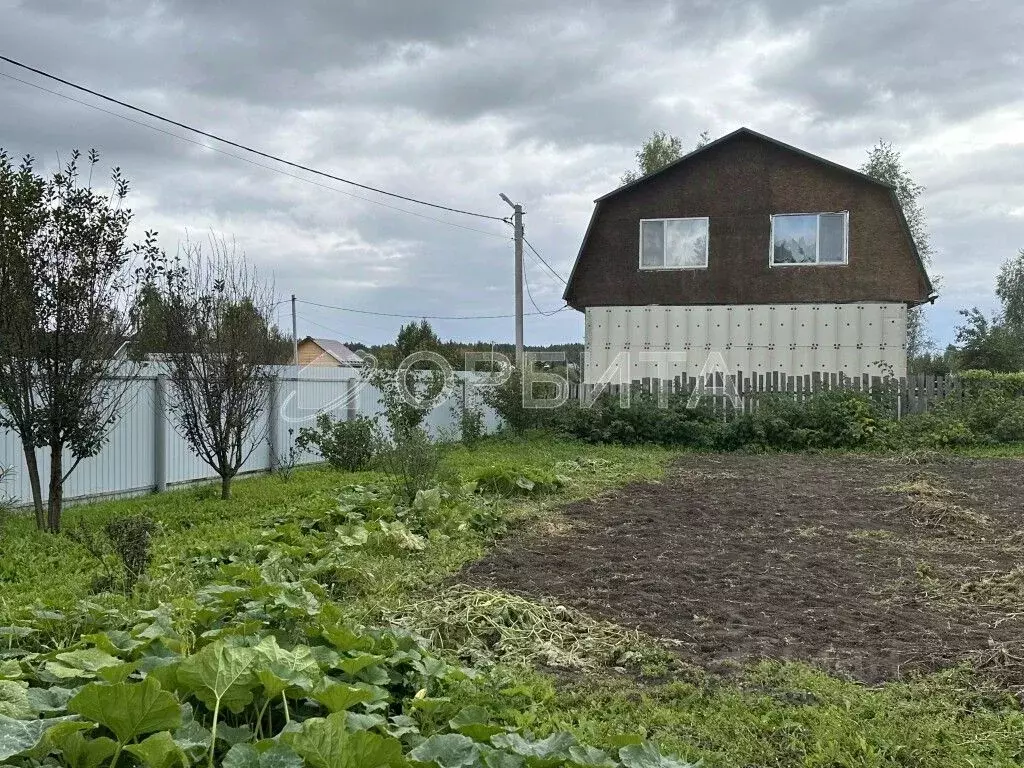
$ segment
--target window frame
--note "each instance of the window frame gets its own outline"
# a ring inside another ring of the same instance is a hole
[[[638,225],[639,242],[638,251],[638,266],[640,271],[671,271],[707,269],[709,264],[710,242],[710,216],[697,216],[695,217],[677,217],[641,218]],[[654,222],[663,222],[663,263],[664,261],[664,222],[670,221],[704,221],[706,226],[706,239],[704,259],[703,265],[688,265],[666,266],[649,266],[643,264],[643,228],[645,223]]]
[[[770,214],[769,267],[836,267],[849,266],[849,222],[850,216],[848,210],[836,211],[798,212]],[[775,248],[775,219],[782,217],[793,217],[797,216],[816,216],[816,262],[775,262],[774,258]],[[838,215],[842,214],[844,218],[843,237],[843,260],[821,262],[820,257],[820,229],[821,215]]]

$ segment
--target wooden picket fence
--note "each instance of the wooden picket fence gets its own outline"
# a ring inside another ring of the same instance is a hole
[[[757,408],[762,399],[787,395],[800,403],[813,394],[832,391],[850,391],[867,394],[885,406],[896,419],[906,414],[923,413],[945,398],[963,396],[962,382],[954,376],[941,376],[918,374],[900,378],[864,375],[859,377],[850,377],[842,373],[832,374],[817,372],[800,376],[790,376],[776,372],[747,375],[740,372],[728,376],[718,373],[703,377],[677,377],[663,380],[647,378],[632,381],[630,393],[655,397],[700,395],[700,404],[726,416],[735,412],[749,413]],[[582,402],[594,396],[595,384],[572,384],[569,396]],[[624,384],[606,384],[602,391],[614,397],[621,395]]]

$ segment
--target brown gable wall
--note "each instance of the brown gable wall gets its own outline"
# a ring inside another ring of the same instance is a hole
[[[929,287],[888,189],[751,135],[740,135],[599,203],[565,297],[574,308],[607,305],[679,305],[881,301],[920,303],[928,299]],[[769,267],[770,214],[803,213],[849,210],[849,265]],[[706,270],[640,271],[639,266],[639,219],[693,217],[710,216],[709,265]]]

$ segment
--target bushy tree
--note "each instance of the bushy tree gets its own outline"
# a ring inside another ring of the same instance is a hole
[[[976,307],[970,310],[961,310],[960,314],[964,317],[964,323],[956,329],[956,341],[959,346],[958,356],[958,367],[963,370],[987,370],[999,372],[1007,372],[1024,370],[1024,329],[1000,321],[998,317],[990,320]]]
[[[637,167],[624,172],[621,178],[621,184],[627,184],[661,169],[684,156],[685,153],[681,138],[661,130],[653,132],[636,153]],[[698,136],[694,149],[699,149],[711,141],[710,132],[704,129]]]
[[[73,152],[69,162],[48,178],[36,173],[29,157],[16,169],[6,154],[0,151],[0,350],[0,427],[15,431],[21,439],[39,528],[57,532],[61,526],[64,483],[81,461],[100,452],[139,369],[118,355],[128,336],[136,283],[131,261],[136,249],[127,243],[127,231],[133,215],[124,204],[130,186],[115,167],[109,193],[92,188],[93,171],[100,158],[94,151],[87,156],[88,175],[84,184],[79,171],[80,152]],[[44,514],[36,449],[48,449],[50,458],[47,507]]]
[[[1004,322],[1018,329],[1024,329],[1024,248],[1018,254],[1003,263],[997,276],[996,293],[1002,304],[1002,318]]]
[[[925,215],[919,198],[926,188],[916,182],[904,164],[901,153],[890,142],[880,141],[868,151],[868,160],[861,166],[860,171],[893,187],[901,207],[913,240],[926,268],[930,267],[933,253]],[[907,321],[907,352],[910,359],[919,357],[930,350],[932,343],[927,334],[922,309],[916,306],[909,311]]]
[[[167,366],[170,386],[169,407],[178,429],[196,454],[221,477],[222,499],[230,498],[232,480],[267,435],[269,421],[261,418],[268,405],[273,373],[270,366],[287,362],[275,334],[272,320],[274,304],[273,287],[246,264],[244,257],[224,241],[212,239],[206,249],[192,242],[185,246],[184,257],[167,268],[161,254],[151,248],[147,276],[162,298],[163,335],[167,350],[162,357]]]

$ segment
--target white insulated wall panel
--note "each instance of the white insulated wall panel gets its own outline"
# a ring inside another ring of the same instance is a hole
[[[585,326],[586,360],[585,381],[596,382],[620,360],[628,365],[628,378],[697,376],[712,353],[719,352],[730,370],[748,375],[778,372],[794,376],[815,373],[842,373],[848,376],[874,375],[906,376],[906,308],[903,304],[866,302],[854,304],[820,304],[707,306],[587,307]],[[671,353],[658,362],[648,358],[657,352]]]

